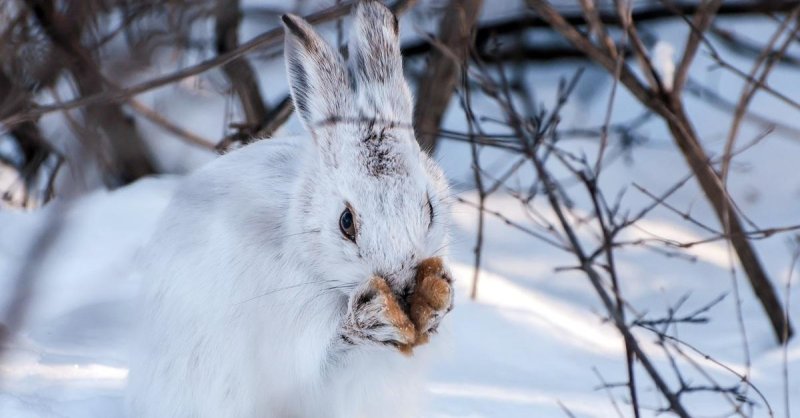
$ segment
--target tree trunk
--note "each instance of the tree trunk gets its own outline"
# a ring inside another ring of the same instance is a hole
[[[439,44],[434,46],[432,50],[426,72],[421,79],[419,86],[414,118],[416,135],[422,149],[430,153],[434,151],[436,146],[440,124],[458,80],[461,65],[469,55],[469,50],[472,44],[472,30],[477,21],[483,0],[451,0],[440,23],[440,32],[437,40]]]

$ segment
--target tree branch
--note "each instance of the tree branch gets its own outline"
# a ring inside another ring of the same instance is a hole
[[[785,322],[782,308],[776,292],[751,244],[747,238],[735,207],[700,143],[693,126],[686,115],[680,100],[674,100],[657,95],[645,87],[631,73],[624,65],[620,72],[619,80],[642,104],[664,118],[676,144],[683,154],[716,214],[720,222],[730,234],[729,238],[748,277],[751,285],[770,321],[778,341],[783,344],[785,335],[792,335],[792,326]],[[572,25],[567,22],[546,0],[527,0],[528,5],[576,47],[611,73],[615,71],[615,61],[598,47],[594,45]]]
[[[127,184],[139,178],[157,172],[148,149],[136,130],[132,120],[124,114],[119,104],[115,103],[102,106],[94,105],[87,108],[87,124],[97,127],[99,135],[90,135],[87,140],[93,147],[106,153],[109,161],[100,164],[104,172],[103,179],[108,187],[115,187]],[[64,64],[73,76],[82,96],[102,95],[108,90],[103,78],[89,51],[81,45],[82,29],[79,24],[79,18],[67,19],[58,12],[52,0],[28,0],[27,3],[38,23],[53,45],[65,53],[69,61]],[[74,14],[70,9],[64,13]],[[53,64],[57,64],[56,60],[51,60]]]

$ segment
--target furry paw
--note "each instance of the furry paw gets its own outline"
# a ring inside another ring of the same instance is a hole
[[[430,334],[435,332],[441,320],[453,308],[453,297],[452,278],[439,257],[427,259],[421,262],[417,269],[415,289],[409,300],[409,317],[416,331],[414,345],[426,344]]]
[[[354,344],[368,342],[393,346],[404,352],[408,352],[415,342],[416,333],[414,325],[402,308],[393,294],[386,280],[380,277],[373,277],[351,295],[342,337],[347,343]]]

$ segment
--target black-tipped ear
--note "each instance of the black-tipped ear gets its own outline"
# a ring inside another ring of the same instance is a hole
[[[303,18],[290,14],[286,14],[281,17],[286,31],[285,42],[285,57],[291,92],[296,109],[307,130],[314,132],[320,123],[344,116],[349,112],[348,106],[350,102],[347,97],[350,90],[346,67],[340,55],[317,34],[311,26]]]
[[[297,17],[293,17],[288,14],[284,14],[280,17],[285,27],[292,35],[296,37],[305,45],[309,45],[309,40],[306,36],[304,31],[294,19],[300,19]]]
[[[404,123],[410,123],[413,106],[409,89],[403,75],[402,58],[400,48],[398,19],[387,7],[377,0],[362,0],[356,4],[350,39],[348,65],[352,73],[359,97],[359,105],[364,113],[373,113],[382,118],[391,118]]]

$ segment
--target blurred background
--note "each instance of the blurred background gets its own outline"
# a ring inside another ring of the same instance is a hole
[[[439,348],[426,387],[429,417],[582,417],[699,416],[788,417],[800,413],[800,346],[793,334],[800,319],[800,283],[796,277],[800,245],[800,1],[694,0],[400,0],[387,3],[399,17],[406,74],[416,98],[414,125],[420,145],[442,165],[453,188],[451,256],[457,283],[456,307],[442,332],[448,342]],[[206,163],[254,142],[303,131],[288,96],[280,15],[289,12],[304,16],[337,48],[347,53],[350,0],[3,0],[0,13],[0,417],[120,417],[138,282],[134,260],[182,177]]]

